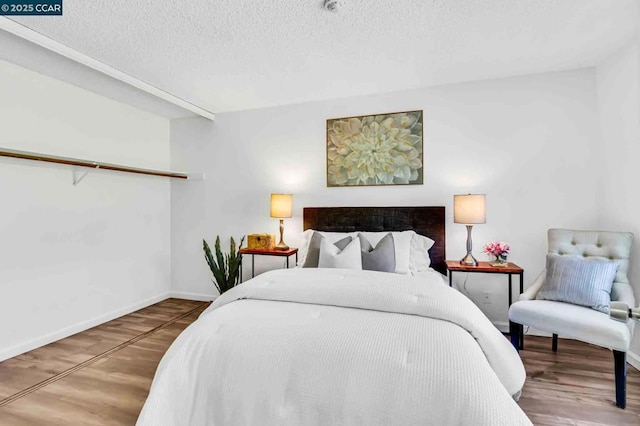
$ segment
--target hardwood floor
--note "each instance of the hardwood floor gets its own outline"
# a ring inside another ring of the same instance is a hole
[[[207,303],[173,299],[168,300],[30,352],[0,363],[0,425],[133,425],[147,396],[155,370],[162,356],[173,341],[206,307]],[[521,353],[528,375],[520,405],[535,425],[640,425],[640,372],[629,366],[627,382],[627,408],[623,411],[614,406],[613,358],[610,351],[583,343],[560,339],[558,353],[551,352],[551,339],[526,336],[525,349]]]
[[[525,350],[520,352],[527,371],[527,379],[519,404],[535,425],[640,425],[640,372],[628,364],[627,383],[627,407],[623,410],[615,407],[615,394],[613,356],[609,350],[573,340],[559,339],[557,354],[551,351],[551,338],[525,336]]]
[[[25,425],[133,425],[147,396],[155,370],[161,358],[175,338],[205,309],[208,303],[171,299],[162,302],[62,340],[0,363],[0,425],[20,426]]]

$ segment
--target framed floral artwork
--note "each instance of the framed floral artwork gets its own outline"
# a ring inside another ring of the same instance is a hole
[[[423,184],[423,110],[331,119],[327,120],[327,187],[397,185],[408,185]]]

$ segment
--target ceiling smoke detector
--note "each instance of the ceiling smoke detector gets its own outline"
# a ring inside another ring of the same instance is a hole
[[[329,11],[333,12],[337,12],[339,8],[340,4],[339,0],[325,0],[324,4],[324,8]]]

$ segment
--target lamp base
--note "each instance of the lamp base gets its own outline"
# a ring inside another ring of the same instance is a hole
[[[472,238],[471,240],[472,225],[466,225],[467,231],[467,239],[466,246],[467,252],[465,256],[460,262],[462,265],[469,266],[477,266],[478,262],[472,255]]]
[[[290,249],[291,248],[282,241],[280,241],[274,248],[274,250],[278,250],[285,251]]]
[[[279,231],[280,233],[280,238],[278,244],[273,248],[276,250],[284,251],[289,250],[289,246],[284,243],[283,238],[284,228],[283,219],[280,219]]]
[[[475,259],[471,253],[467,253],[464,258],[460,260],[460,264],[467,266],[477,266],[478,264],[477,260]]]

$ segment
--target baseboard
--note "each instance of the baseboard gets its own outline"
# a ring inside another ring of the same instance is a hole
[[[57,341],[86,330],[131,313],[170,298],[175,298],[198,301],[203,301],[208,302],[214,300],[217,296],[203,294],[182,292],[167,292],[117,310],[112,311],[83,322],[76,324],[46,335],[32,339],[24,343],[0,351],[0,362]]]
[[[167,292],[117,310],[115,310],[89,320],[31,340],[22,344],[0,351],[0,362],[57,341],[128,314],[170,298],[209,302],[219,297],[205,294],[184,292]],[[630,365],[640,371],[640,356],[632,352],[627,352],[627,360]],[[502,332],[509,332],[509,326],[508,322],[496,321],[492,323]],[[526,332],[527,335],[550,336],[550,334],[531,328]]]
[[[153,297],[90,319],[43,336],[32,339],[24,343],[6,349],[0,350],[0,362],[5,360],[54,342],[123,316],[172,297],[170,293],[164,293]]]
[[[628,353],[627,351],[627,362],[637,370],[640,371],[640,356],[634,353],[629,351]]]
[[[215,300],[218,296],[203,294],[198,293],[178,292],[170,292],[167,294],[167,298],[175,298],[188,300],[208,302]]]
[[[525,326],[525,335],[530,335],[544,337],[552,337],[552,333],[550,333],[533,328],[534,327]]]

